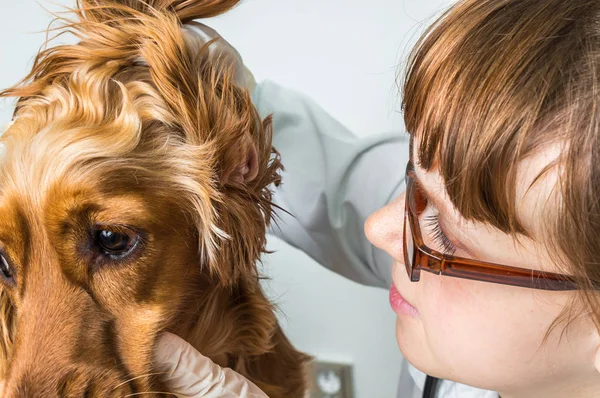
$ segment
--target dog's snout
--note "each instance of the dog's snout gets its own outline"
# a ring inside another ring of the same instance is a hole
[[[36,285],[36,290],[28,289],[24,295],[19,310],[16,315],[16,328],[19,332],[12,348],[12,354],[6,372],[3,398],[94,398],[98,397],[119,398],[140,392],[149,390],[147,381],[143,382],[131,375],[132,370],[124,363],[117,341],[114,322],[111,318],[84,289],[79,288],[68,282],[64,276],[55,272]]]
[[[2,397],[8,398],[98,398],[102,397],[113,398],[120,398],[136,393],[132,380],[127,380],[115,372],[108,372],[92,373],[85,369],[76,369],[65,372],[59,377],[49,377],[45,375],[23,374],[6,381]]]
[[[86,371],[77,370],[79,371],[71,371],[58,382],[57,391],[59,397],[68,397],[78,398],[99,397],[120,398],[134,393],[132,384],[127,380],[125,380],[116,373],[108,373],[92,375]]]

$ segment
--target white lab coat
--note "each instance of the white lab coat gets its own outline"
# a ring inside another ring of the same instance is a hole
[[[359,139],[306,96],[267,81],[258,85],[253,93],[254,103],[263,117],[273,113],[274,145],[280,153],[285,168],[282,187],[275,191],[274,202],[292,214],[278,212],[281,220],[271,232],[291,245],[303,251],[322,265],[350,279],[363,284],[387,288],[391,285],[391,256],[370,244],[364,234],[363,225],[369,215],[403,192],[405,167],[408,160],[408,136],[395,133]],[[421,398],[426,376],[404,360],[398,388],[397,398]],[[443,380],[438,388],[437,398],[497,398],[498,394]]]

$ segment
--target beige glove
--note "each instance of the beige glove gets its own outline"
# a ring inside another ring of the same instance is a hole
[[[205,43],[217,38],[209,48],[210,54],[225,58],[233,65],[235,73],[235,79],[236,83],[252,92],[256,86],[256,82],[254,76],[244,64],[242,57],[236,49],[213,29],[203,24],[196,21],[192,21],[182,26],[184,30],[191,32],[197,36]]]
[[[155,365],[157,372],[165,372],[163,379],[169,391],[178,396],[193,398],[220,398],[269,398],[257,386],[234,371],[228,368],[222,368],[200,353],[184,340],[173,334],[166,333],[159,338],[154,354]]]

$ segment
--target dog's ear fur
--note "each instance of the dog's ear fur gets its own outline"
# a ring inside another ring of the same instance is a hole
[[[0,288],[0,376],[5,374],[7,370],[6,367],[9,362],[10,357],[14,340],[14,308],[11,301],[6,292],[3,288]]]
[[[77,0],[78,7],[85,20],[106,24],[120,24],[118,14],[127,14],[118,5],[155,17],[154,24],[149,24],[147,37],[142,40],[141,57],[148,65],[154,82],[179,121],[183,121],[181,127],[192,144],[205,143],[207,139],[214,138],[217,148],[218,176],[220,185],[243,184],[254,180],[259,173],[258,150],[254,130],[259,129],[257,115],[252,115],[252,104],[235,85],[231,79],[235,66],[227,64],[228,59],[208,52],[208,44],[180,30],[180,25],[196,19],[211,17],[224,13],[235,6],[241,0]],[[162,30],[165,36],[152,35],[152,27],[156,27],[156,33]],[[216,88],[218,98],[209,98],[214,93]],[[175,14],[177,21],[167,20]],[[168,23],[155,23],[162,20]],[[210,137],[218,132],[218,136]]]
[[[146,14],[159,13],[174,13],[182,23],[186,23],[196,19],[213,17],[222,14],[237,5],[240,0],[142,0],[77,0],[77,8],[92,11],[96,8],[101,8],[113,4],[119,4],[142,12]],[[102,12],[97,15],[101,18],[104,14]]]
[[[175,116],[187,146],[193,147],[202,146],[209,147],[213,154],[214,190],[208,197],[216,214],[213,220],[213,248],[204,243],[204,259],[226,284],[237,283],[240,278],[258,279],[256,264],[266,244],[265,229],[271,221],[271,193],[268,187],[273,183],[280,183],[279,171],[281,167],[278,156],[272,148],[271,118],[261,120],[248,91],[236,84],[234,77],[234,67],[228,58],[211,55],[207,44],[202,44],[177,26],[177,29],[168,29],[153,40],[146,40],[140,48],[140,54],[149,67],[153,82]],[[206,229],[199,228],[199,235],[206,237]],[[205,217],[197,222],[200,227],[207,222]],[[198,159],[205,163],[208,159]]]
[[[309,357],[295,349],[286,337],[279,325],[272,305],[262,291],[258,283],[241,283],[236,286],[224,288],[202,289],[199,299],[194,301],[195,306],[191,310],[201,314],[201,322],[195,322],[191,332],[182,335],[186,340],[196,342],[198,348],[203,354],[214,358],[223,353],[227,354],[227,366],[244,375],[256,384],[270,397],[283,397],[298,398],[305,389]]]

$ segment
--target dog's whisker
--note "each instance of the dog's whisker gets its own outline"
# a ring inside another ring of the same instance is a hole
[[[178,398],[185,398],[185,396],[184,395],[180,395],[172,392],[151,391],[146,392],[142,392],[132,393],[124,396],[127,397],[138,396],[142,395],[151,394],[166,394],[174,396]]]
[[[148,373],[133,377],[129,378],[131,379],[126,380],[119,384],[114,387],[114,389],[116,389],[130,382],[144,377],[151,376],[166,374],[169,372],[155,372],[153,373]]]

